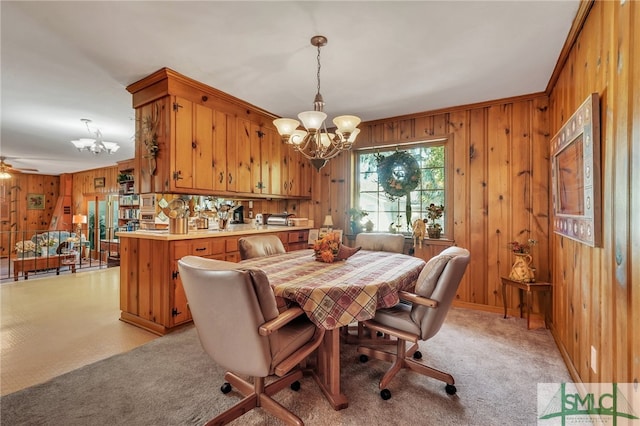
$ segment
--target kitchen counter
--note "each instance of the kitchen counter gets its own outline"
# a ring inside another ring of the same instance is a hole
[[[239,224],[237,225],[229,225],[229,229],[222,231],[215,229],[205,229],[194,231],[190,231],[186,234],[171,234],[166,230],[140,230],[128,232],[129,231],[116,232],[117,238],[131,238],[148,239],[166,241],[172,241],[218,237],[227,237],[265,233],[285,232],[296,231],[305,231],[311,228],[308,226],[288,226],[264,225],[257,227],[252,224]]]
[[[282,242],[287,251],[308,249],[309,226],[257,226],[250,224],[230,225],[228,231],[204,230],[192,231],[186,234],[171,234],[166,230],[142,230],[115,233],[119,240],[120,268],[120,298],[121,320],[160,335],[165,334],[192,320],[178,269],[178,262],[183,256],[193,255],[214,259],[236,262],[240,261],[239,241],[243,236],[259,234],[275,234]]]

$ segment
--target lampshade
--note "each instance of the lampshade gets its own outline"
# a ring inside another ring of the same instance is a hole
[[[324,220],[323,225],[325,227],[332,227],[333,225],[332,216],[330,215],[326,215]]]
[[[298,114],[298,117],[302,123],[304,127],[308,130],[317,130],[321,127],[325,120],[327,116],[327,114],[321,111],[306,111]]]
[[[72,216],[72,223],[75,224],[83,224],[87,223],[87,216],[82,214],[77,214]]]

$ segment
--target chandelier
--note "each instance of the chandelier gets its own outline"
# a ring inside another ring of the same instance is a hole
[[[334,118],[333,122],[336,128],[335,134],[327,131],[325,120],[328,115],[322,111],[325,104],[320,93],[320,47],[327,45],[327,38],[321,35],[317,35],[311,38],[311,44],[317,47],[317,92],[313,103],[314,111],[305,111],[298,114],[300,121],[289,118],[276,118],[273,122],[282,138],[283,142],[292,145],[294,149],[304,155],[318,171],[326,164],[328,160],[336,156],[341,152],[351,149],[360,130],[356,127],[362,121],[359,117],[352,115],[345,115]],[[301,121],[306,130],[298,130]]]
[[[96,155],[106,152],[108,154],[112,154],[118,151],[120,147],[117,143],[104,141],[102,139],[102,132],[98,129],[93,132],[96,136],[96,138],[81,138],[77,140],[72,140],[71,142],[80,152],[84,151],[88,151]],[[89,133],[93,133],[89,127],[90,119],[81,119],[85,124]]]

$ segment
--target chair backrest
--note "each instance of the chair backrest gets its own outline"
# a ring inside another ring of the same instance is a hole
[[[416,282],[415,293],[422,296],[438,301],[438,307],[434,308],[414,304],[411,311],[411,318],[419,327],[421,331],[421,339],[426,340],[434,336],[439,330],[451,305],[470,259],[470,254],[468,250],[458,247],[449,247],[436,256],[429,260],[421,272]]]
[[[276,235],[256,235],[254,236],[243,237],[238,240],[240,255],[242,260],[271,255],[281,253],[285,253],[286,251],[282,242]]]
[[[264,272],[258,269],[242,270],[237,263],[213,260],[194,256],[186,256],[178,261],[179,271],[191,313],[203,348],[216,363],[233,372],[258,377],[265,377],[271,374],[272,364],[271,341],[276,338],[277,332],[267,336],[259,336],[259,325],[278,316],[278,311],[273,291]]]
[[[356,247],[360,247],[364,250],[393,252],[398,253],[403,253],[405,240],[404,235],[400,234],[384,233],[360,233],[356,235],[355,244]]]

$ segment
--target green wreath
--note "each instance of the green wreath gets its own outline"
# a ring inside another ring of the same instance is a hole
[[[389,156],[385,157],[381,155],[377,157],[378,167],[377,165],[378,182],[392,202],[399,197],[406,196],[419,185],[421,173],[417,160],[411,155],[405,151],[397,151]]]
[[[405,151],[397,151],[393,154],[386,157],[379,155],[377,158],[378,166],[377,171],[379,184],[383,189],[391,201],[401,197],[406,196],[405,210],[407,229],[411,228],[411,220],[412,212],[410,198],[410,192],[416,188],[420,182],[421,172],[417,160],[411,155]]]

